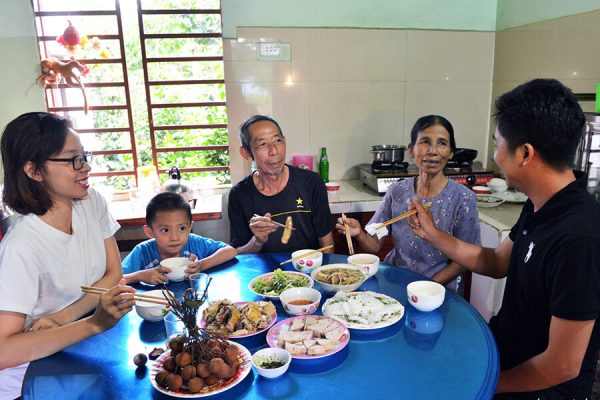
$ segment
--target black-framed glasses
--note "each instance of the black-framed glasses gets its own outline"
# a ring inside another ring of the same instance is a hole
[[[73,169],[78,170],[82,169],[85,163],[91,163],[93,156],[92,152],[86,151],[84,153],[71,158],[48,158],[47,161],[62,162],[68,162],[72,163]]]

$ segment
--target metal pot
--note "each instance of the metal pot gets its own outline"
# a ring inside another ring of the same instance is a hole
[[[373,161],[388,162],[394,162],[401,163],[404,159],[404,153],[406,149],[406,146],[390,145],[373,145],[371,152],[373,155]]]

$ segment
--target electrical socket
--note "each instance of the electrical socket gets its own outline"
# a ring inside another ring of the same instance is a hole
[[[266,43],[262,42],[257,44],[257,60],[290,60],[291,51],[291,47],[290,43],[282,43],[272,42]]]
[[[265,56],[270,57],[279,56],[281,52],[281,48],[279,43],[260,43],[259,48],[259,52],[261,56]]]

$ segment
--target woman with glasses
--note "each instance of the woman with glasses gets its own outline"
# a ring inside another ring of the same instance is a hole
[[[0,399],[20,397],[23,376],[28,362],[47,356],[86,338],[112,328],[133,306],[133,289],[123,285],[119,252],[113,235],[120,228],[108,211],[106,203],[102,196],[89,187],[88,179],[90,170],[91,153],[85,152],[78,136],[67,119],[53,114],[36,112],[21,115],[6,126],[0,144],[4,173],[3,202],[16,213],[20,214],[0,244]],[[113,288],[100,296],[81,293],[81,285]],[[79,319],[94,309],[94,314],[85,318]]]

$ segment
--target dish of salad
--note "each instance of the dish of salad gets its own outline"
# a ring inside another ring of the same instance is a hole
[[[264,274],[257,277],[252,280],[249,285],[249,289],[258,295],[271,299],[279,299],[279,295],[286,289],[296,287],[313,287],[314,283],[313,279],[305,274],[299,272],[289,271],[283,271],[279,268],[273,272]]]

